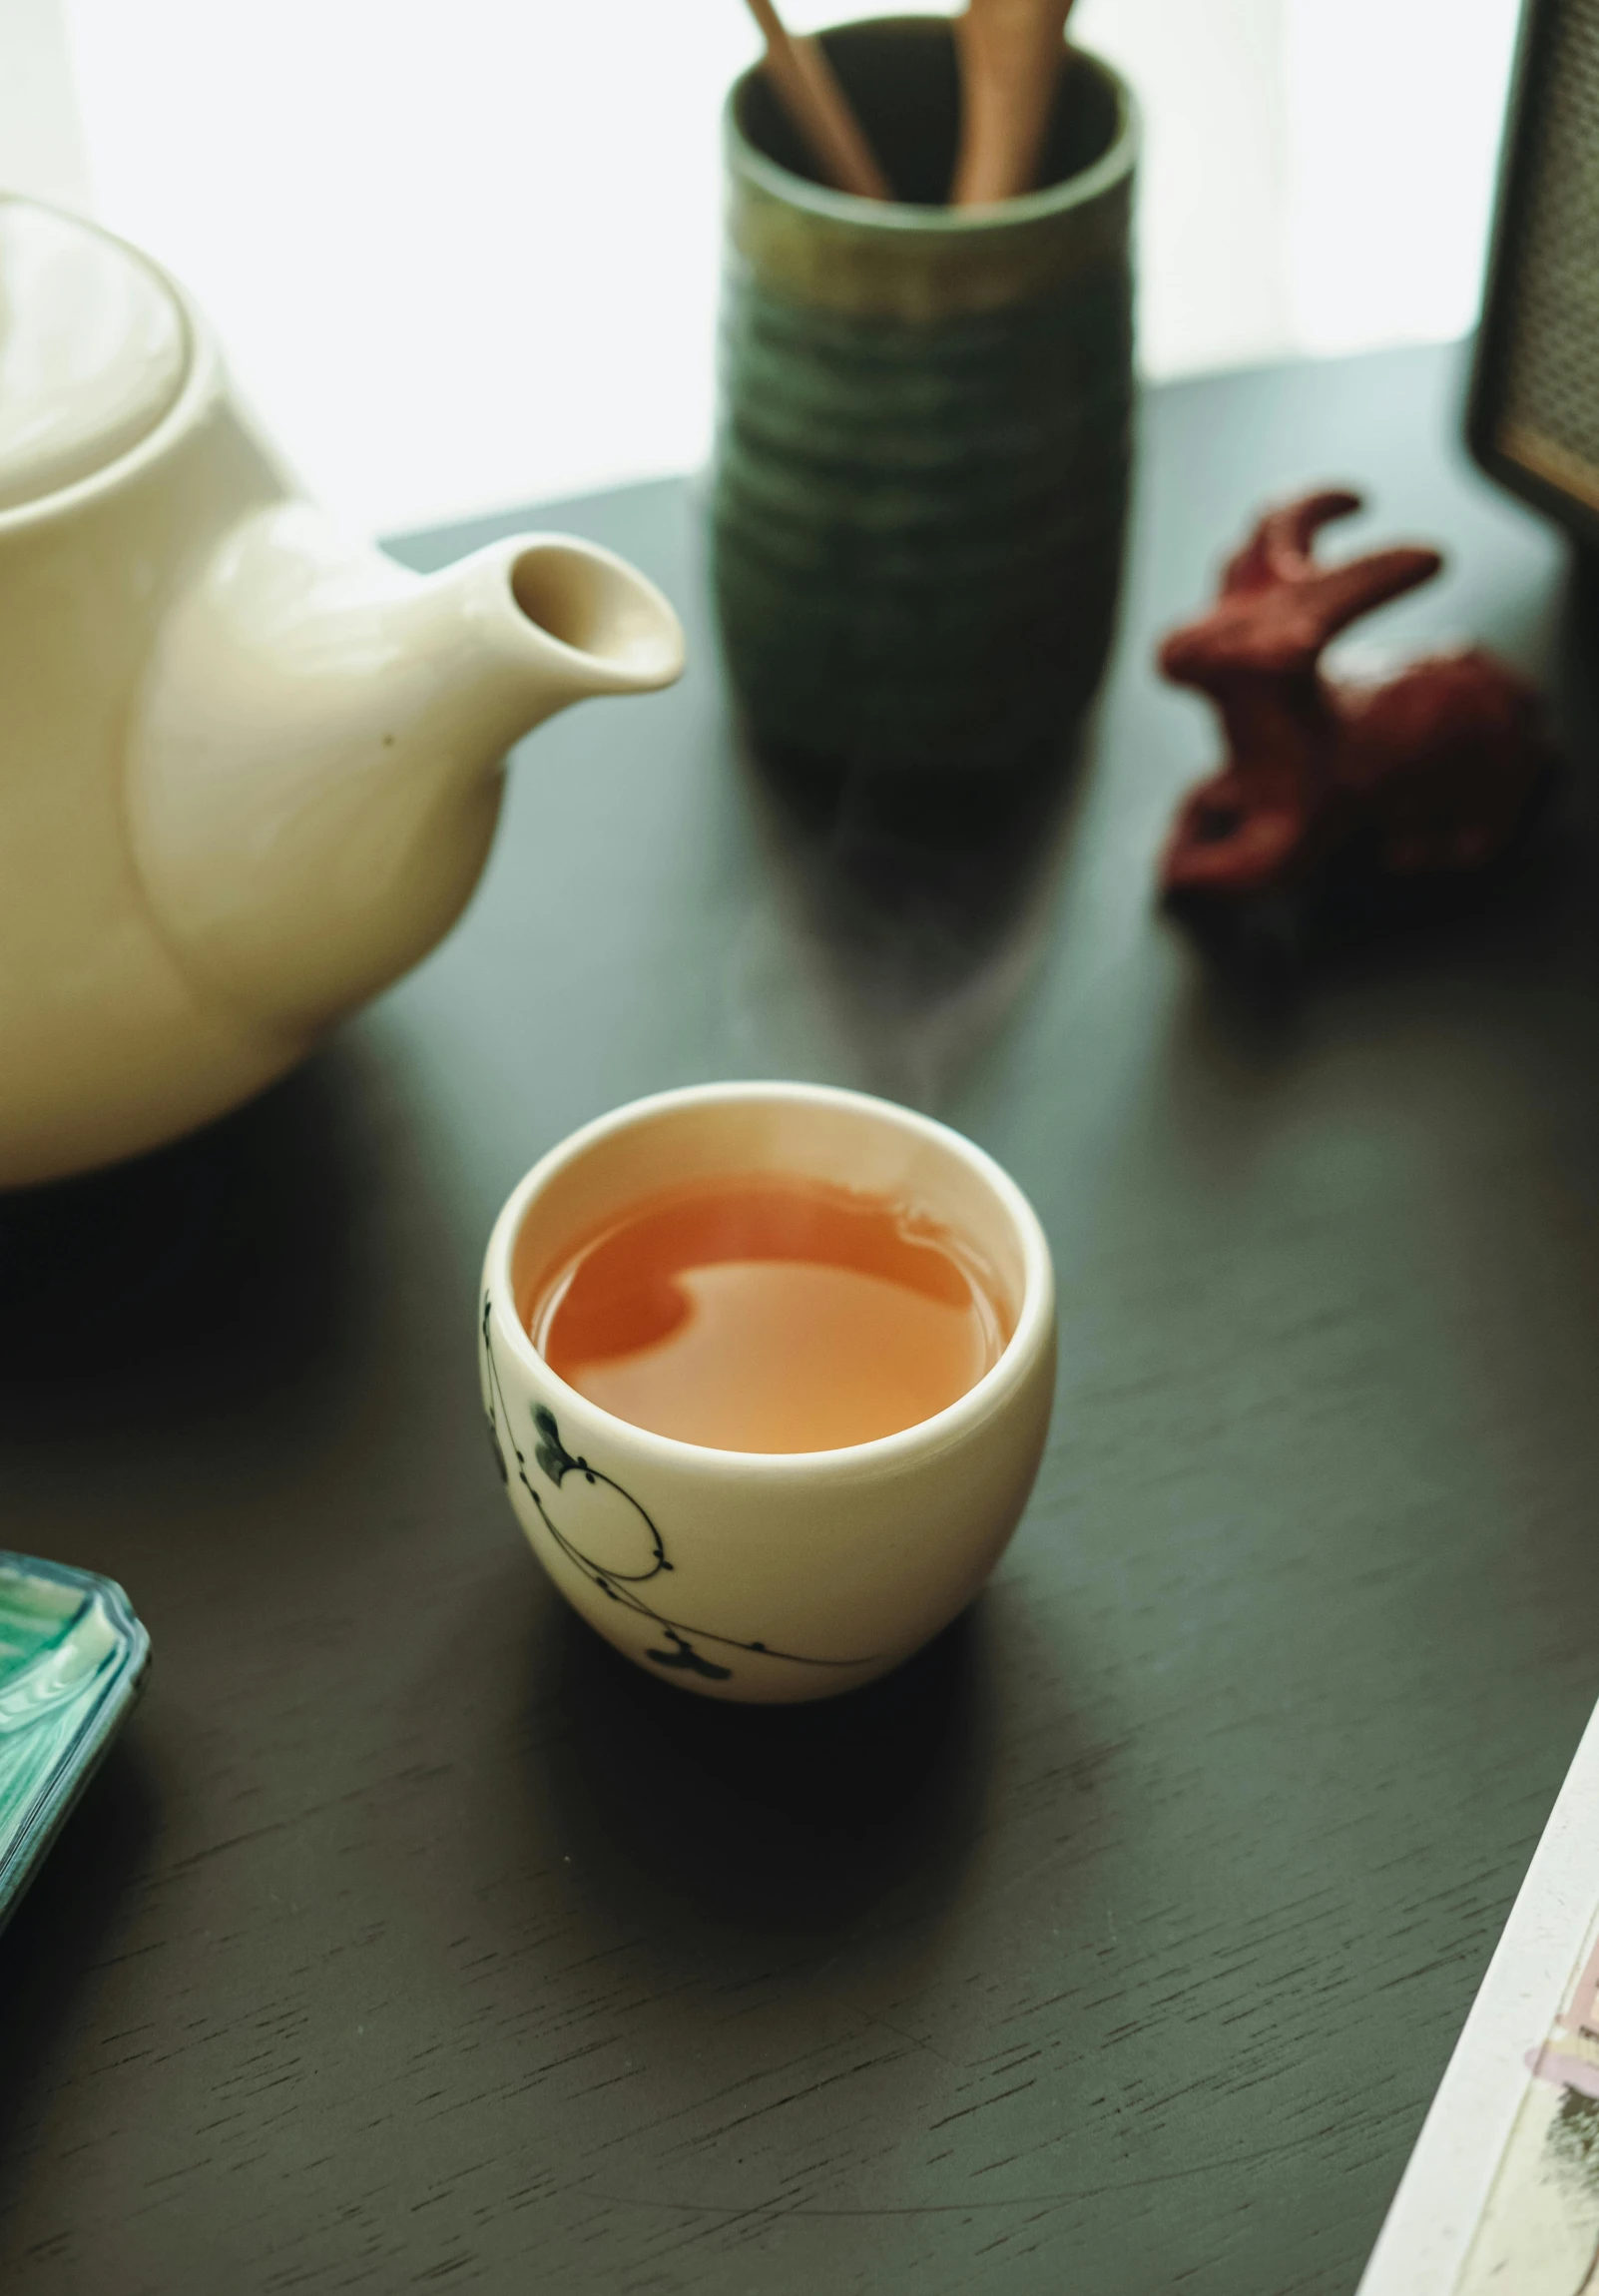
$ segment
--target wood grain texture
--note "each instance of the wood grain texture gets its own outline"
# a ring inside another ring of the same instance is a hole
[[[1452,362],[1413,353],[1179,386],[1148,403],[1137,543],[1120,663],[1081,779],[972,826],[858,789],[796,797],[731,750],[699,586],[699,505],[674,485],[567,506],[565,522],[633,555],[688,612],[695,668],[671,696],[575,711],[530,746],[482,896],[443,950],[269,1099],[180,1150],[0,1211],[0,1502],[5,1543],[110,1571],[130,1588],[155,1641],[148,1697],[0,1946],[0,2281],[9,2296],[243,2296],[294,2290],[867,2291],[1328,2296],[1350,2289],[1599,1684],[1599,1544],[1592,1535],[1599,1365],[1599,971],[1592,793],[1579,777],[1518,880],[1474,926],[1345,955],[1270,1010],[1229,998],[1150,907],[1151,868],[1173,800],[1210,755],[1201,710],[1156,683],[1148,658],[1262,495],[1342,474],[1369,482],[1381,533],[1442,538],[1460,571],[1390,617],[1394,638],[1476,629],[1539,674],[1578,660],[1559,555],[1533,523],[1470,477],[1452,448]],[[482,1435],[472,1350],[477,1261],[493,1212],[520,1171],[573,1125],[640,1091],[740,1072],[856,1081],[936,1110],[998,1153],[1039,1205],[1058,1261],[1063,1345],[1056,1427],[1034,1505],[972,1615],[899,1677],[830,1708],[761,1714],[704,1706],[630,1671],[569,1616],[516,1534]],[[1567,726],[1592,746],[1592,694],[1575,666],[1559,671]],[[410,546],[432,564],[497,530],[492,522]]]

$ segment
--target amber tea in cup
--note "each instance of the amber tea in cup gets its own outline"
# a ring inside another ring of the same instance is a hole
[[[574,1245],[534,1290],[528,1334],[553,1373],[596,1406],[648,1432],[707,1447],[746,1452],[808,1452],[867,1443],[929,1420],[973,1388],[997,1364],[1011,1333],[994,1279],[971,1243],[905,1201],[797,1174],[767,1171],[709,1178],[642,1196]]]
[[[833,1086],[771,1081],[687,1086],[610,1112],[550,1149],[509,1195],[488,1242],[477,1325],[481,1393],[497,1465],[519,1525],[560,1594],[624,1655],[659,1679],[716,1699],[780,1703],[829,1697],[885,1673],[950,1621],[985,1581],[1022,1513],[1043,1453],[1055,1381],[1054,1287],[1046,1236],[1017,1184],[978,1146],[921,1114]]]

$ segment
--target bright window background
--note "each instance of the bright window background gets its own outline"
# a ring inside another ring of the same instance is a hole
[[[308,484],[346,516],[388,531],[694,465],[710,441],[719,216],[718,112],[727,83],[757,52],[741,0],[7,0],[0,12],[0,182],[89,211],[158,255],[196,289],[221,329],[245,389]],[[1140,225],[1142,364],[1152,376],[1458,334],[1473,317],[1516,0],[1078,0],[1076,34],[1120,65],[1140,93],[1147,133]],[[851,12],[843,0],[791,0],[785,14],[800,30]]]

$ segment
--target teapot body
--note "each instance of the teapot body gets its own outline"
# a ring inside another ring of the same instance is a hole
[[[181,393],[157,429],[108,468],[38,501],[0,512],[0,1187],[22,1185],[112,1161],[184,1132],[250,1095],[290,1065],[306,1045],[214,993],[165,934],[134,858],[125,783],[129,739],[165,618],[199,566],[243,516],[289,493],[288,481],[230,401],[214,348],[192,312],[191,363]]]
[[[331,1024],[427,953],[468,900],[494,837],[507,750],[552,712],[593,694],[637,694],[671,683],[682,671],[683,636],[672,608],[644,577],[599,547],[558,535],[511,536],[425,579],[341,531],[306,502],[236,403],[203,316],[157,266],[91,227],[0,196],[0,1189],[29,1185],[137,1154],[227,1111],[290,1067]]]

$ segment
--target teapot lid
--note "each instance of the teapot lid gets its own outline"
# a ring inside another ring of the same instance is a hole
[[[140,443],[171,409],[185,382],[191,359],[190,332],[180,301],[158,272],[134,251],[92,226],[18,198],[0,198],[0,511],[27,504],[92,475]]]

